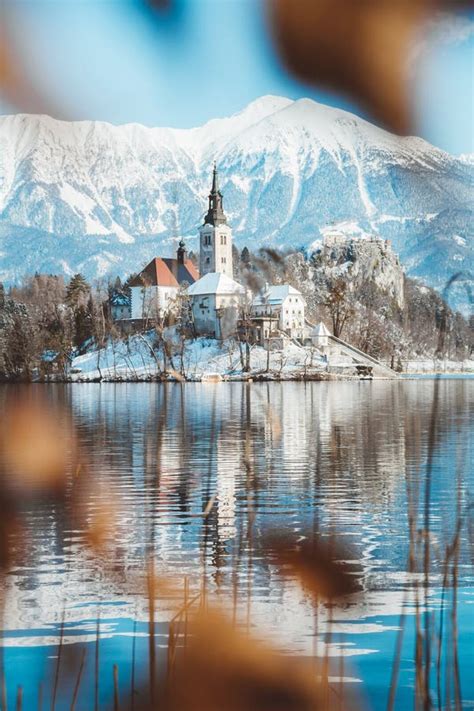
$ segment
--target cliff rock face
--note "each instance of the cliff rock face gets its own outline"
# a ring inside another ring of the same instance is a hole
[[[99,122],[62,123],[44,116],[17,115],[0,118],[0,280],[9,282],[36,271],[69,275],[81,271],[89,278],[135,273],[155,255],[171,256],[179,236],[187,237],[189,249],[197,249],[197,229],[205,212],[213,161],[217,160],[225,207],[238,246],[303,247],[321,238],[328,227],[350,225],[353,234],[375,234],[390,240],[410,275],[419,277],[440,290],[456,271],[472,272],[474,247],[473,190],[474,162],[468,157],[454,157],[417,138],[398,138],[353,115],[303,99],[297,101],[269,96],[260,98],[234,117],[212,120],[202,127],[186,130],[144,127],[137,125],[114,126]],[[461,284],[452,293],[453,302],[462,306],[468,300]]]
[[[382,294],[386,295],[388,301],[394,301],[400,310],[404,308],[404,273],[399,258],[394,252],[390,242],[377,237],[349,238],[339,233],[328,232],[324,237],[320,247],[313,256],[318,267],[315,271],[315,283],[322,282],[326,283],[340,278],[347,282],[350,291],[363,291],[366,284],[373,284]]]

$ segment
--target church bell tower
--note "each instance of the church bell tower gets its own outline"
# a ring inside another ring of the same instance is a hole
[[[223,195],[219,189],[217,168],[214,163],[212,186],[209,198],[208,210],[204,219],[204,223],[199,230],[200,238],[200,277],[210,272],[219,272],[233,278],[232,248],[232,232],[223,209]]]

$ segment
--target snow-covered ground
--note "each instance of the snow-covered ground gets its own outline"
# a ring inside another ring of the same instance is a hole
[[[456,361],[444,359],[439,360],[433,359],[426,359],[424,360],[419,360],[403,361],[403,371],[409,374],[419,374],[417,373],[428,374],[459,373],[474,374],[474,360]]]
[[[106,348],[92,350],[73,359],[71,378],[76,381],[105,380],[145,380],[158,375],[164,371],[163,353],[160,348],[153,347],[155,335],[151,332],[144,335],[139,334],[132,336],[126,341],[110,341]],[[171,363],[168,359],[166,371],[170,373],[183,374],[187,379],[198,380],[215,375],[226,377],[241,377],[243,373],[238,343],[232,340],[222,342],[212,339],[200,338],[192,341],[187,341],[182,360],[179,351],[179,344],[175,344]],[[298,346],[292,342],[288,342],[282,351],[270,351],[269,371],[276,376],[291,377],[297,374],[324,372],[326,368],[326,363],[316,350]],[[251,374],[257,374],[267,370],[267,350],[259,346],[252,346],[250,354]]]
[[[70,378],[75,381],[107,380],[111,381],[130,380],[148,380],[167,372],[170,377],[183,377],[188,380],[200,380],[219,376],[223,378],[239,378],[244,376],[238,343],[231,339],[224,342],[203,338],[186,341],[182,359],[179,342],[168,338],[173,354],[164,366],[162,349],[156,346],[154,332],[133,335],[126,340],[110,341],[105,349],[93,349],[73,359]],[[303,347],[288,341],[282,350],[270,351],[269,358],[266,348],[252,345],[250,353],[250,372],[245,377],[263,375],[267,378],[291,379],[297,377],[310,377],[327,373],[327,363],[315,348]],[[422,360],[403,361],[403,370],[405,374],[458,373],[474,374],[474,360],[458,361],[426,359]],[[350,369],[343,368],[349,378],[353,374]]]

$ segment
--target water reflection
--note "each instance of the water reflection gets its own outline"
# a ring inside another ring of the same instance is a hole
[[[158,571],[171,572],[197,581],[204,570],[211,588],[224,596],[238,596],[238,605],[282,645],[304,654],[314,650],[311,605],[293,580],[283,580],[261,552],[260,539],[269,529],[295,536],[317,529],[323,536],[335,531],[347,541],[362,569],[365,594],[337,614],[336,634],[349,635],[344,643],[333,643],[333,654],[392,656],[391,646],[381,652],[380,634],[395,631],[406,588],[414,581],[407,573],[409,515],[413,514],[414,526],[421,526],[423,513],[422,497],[434,388],[433,380],[399,382],[220,384],[88,384],[42,387],[51,401],[70,410],[87,463],[84,492],[92,516],[101,485],[116,496],[121,516],[113,548],[102,561],[94,558],[84,544],[84,532],[53,502],[45,501],[27,513],[30,548],[26,559],[8,576],[6,628],[24,632],[23,643],[38,645],[41,635],[30,636],[29,630],[57,623],[66,600],[68,621],[79,625],[78,632],[86,636],[96,603],[101,603],[112,627],[103,633],[119,634],[118,620],[146,619],[146,606],[136,595],[145,558],[152,553]],[[459,505],[467,506],[472,479],[472,430],[474,398],[474,380],[444,380],[440,384],[430,516],[438,550],[442,551],[453,533]],[[468,586],[470,571],[466,540],[461,553],[461,585]],[[165,620],[169,607],[166,600],[160,602],[160,619]],[[0,388],[0,409],[4,400],[13,388]],[[433,574],[441,573],[437,557],[433,557]],[[20,637],[7,639],[8,645],[21,644]],[[434,584],[432,599],[440,596]],[[324,616],[319,633],[324,636]]]

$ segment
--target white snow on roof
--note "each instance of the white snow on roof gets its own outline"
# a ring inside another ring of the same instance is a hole
[[[254,305],[269,304],[282,304],[286,298],[291,295],[297,296],[301,296],[301,292],[288,284],[282,285],[273,285],[268,287],[263,294],[258,295],[253,302]]]
[[[192,296],[214,294],[245,294],[245,288],[240,284],[223,273],[218,273],[212,272],[205,275],[189,287],[188,294]]]
[[[331,335],[331,333],[323,322],[321,322],[315,326],[313,330],[311,335],[317,337],[326,337]]]

